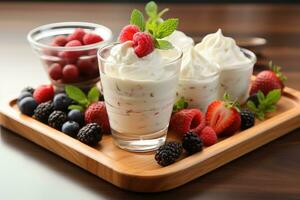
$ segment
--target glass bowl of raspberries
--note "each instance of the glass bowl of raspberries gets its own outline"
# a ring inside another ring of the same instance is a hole
[[[92,23],[82,22],[63,22],[59,23],[56,23],[44,25],[36,28],[32,30],[28,33],[27,38],[34,51],[38,56],[42,62],[50,80],[57,89],[63,89],[65,84],[71,84],[84,89],[90,88],[98,83],[100,78],[97,57],[97,50],[102,47],[112,42],[113,35],[111,30],[105,26]]]

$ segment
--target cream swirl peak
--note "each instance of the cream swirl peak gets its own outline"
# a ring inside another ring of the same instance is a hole
[[[110,54],[105,65],[105,73],[109,74],[109,75],[114,77],[118,77],[122,79],[137,80],[159,80],[167,78],[172,76],[173,72],[169,71],[167,67],[163,67],[172,60],[168,53],[168,51],[155,49],[155,50],[146,56],[140,58],[136,55],[132,46],[132,41],[128,41],[116,45],[111,49]]]
[[[215,33],[209,34],[202,39],[201,43],[200,43],[195,46],[196,50],[209,60],[219,64],[221,68],[225,69],[231,66],[249,63],[252,61],[244,55],[240,48],[236,43],[234,39],[230,37],[225,37],[222,33],[221,29],[220,29]]]
[[[172,34],[167,37],[163,38],[166,40],[170,42],[175,46],[176,46],[182,50],[183,52],[184,53],[194,46],[194,42],[192,38],[188,36],[184,33],[181,31],[175,30]]]
[[[209,77],[218,73],[219,69],[218,65],[213,63],[209,61],[198,52],[197,51],[194,46],[192,47],[184,54],[181,69],[180,78],[183,79],[201,79],[207,77]]]

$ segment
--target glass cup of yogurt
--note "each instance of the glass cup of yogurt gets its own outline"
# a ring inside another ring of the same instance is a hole
[[[255,54],[250,51],[245,49],[241,49],[236,43],[234,39],[229,37],[225,37],[222,33],[221,28],[215,33],[209,34],[203,38],[201,42],[194,47],[199,52],[208,60],[212,62],[216,63],[220,66],[219,97],[221,99],[226,91],[232,100],[237,100],[240,104],[245,103],[249,95],[250,84],[253,71],[254,64],[256,63],[256,58]]]
[[[189,108],[197,108],[206,113],[207,107],[210,103],[218,98],[219,80],[219,65],[215,63],[210,62],[206,59],[193,47],[186,51],[183,57],[180,76],[180,80],[178,86],[176,96],[180,98],[184,98],[188,105]]]
[[[178,83],[182,54],[181,50],[177,48],[166,50],[160,50],[156,49],[148,55],[141,58],[137,57],[133,50],[131,40],[121,44],[115,44],[104,47],[98,51],[98,55],[102,88],[106,105],[111,129],[115,144],[123,149],[136,152],[143,152],[155,150],[165,142],[171,114],[176,95],[176,88]]]

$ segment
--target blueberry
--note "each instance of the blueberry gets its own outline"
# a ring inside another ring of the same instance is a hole
[[[21,100],[20,101],[18,105],[21,112],[26,115],[31,116],[35,113],[34,112],[35,109],[38,105],[34,99],[33,97],[26,97]]]
[[[18,98],[17,100],[17,104],[18,103],[23,99],[26,97],[32,97],[32,94],[30,92],[24,91],[22,92],[21,93]]]
[[[70,98],[64,93],[58,93],[60,94],[56,94],[53,101],[54,109],[55,110],[65,111],[67,110],[69,105],[71,105],[71,101],[72,102]]]
[[[73,121],[68,121],[64,123],[62,127],[62,132],[72,137],[76,137],[77,134],[80,128],[78,123]]]
[[[84,124],[84,115],[81,111],[74,109],[76,110],[71,110],[68,114],[68,118],[70,121],[74,121],[78,123],[81,126],[85,125]]]
[[[27,88],[22,89],[21,93],[26,92],[28,92],[32,94],[34,93],[34,88],[30,87],[25,87]]]

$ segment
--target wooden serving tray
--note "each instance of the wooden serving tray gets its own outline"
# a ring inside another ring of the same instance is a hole
[[[300,125],[300,92],[289,88],[285,88],[285,92],[278,104],[277,111],[268,117],[265,121],[261,122],[257,121],[255,126],[245,131],[236,134],[219,142],[212,146],[204,149],[203,151],[188,157],[184,154],[181,159],[172,165],[165,167],[160,167],[154,159],[154,152],[146,153],[133,153],[122,150],[115,146],[110,135],[105,135],[99,146],[95,148],[90,147],[62,133],[27,116],[21,114],[18,110],[16,104],[16,100],[13,100],[1,107],[0,118],[1,125],[11,130],[58,155],[105,180],[121,188],[128,190],[142,192],[156,192],[168,190],[184,184],[225,164],[299,127]],[[174,133],[170,132],[168,135],[169,139],[178,139]]]

